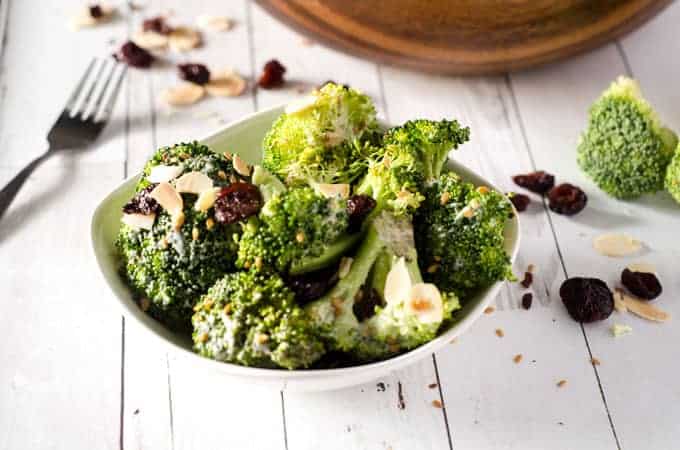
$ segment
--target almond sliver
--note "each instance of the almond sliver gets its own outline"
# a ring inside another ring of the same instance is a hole
[[[226,69],[221,71],[217,72],[212,75],[210,81],[205,86],[206,91],[213,96],[233,97],[241,95],[244,91],[246,87],[246,81],[237,73],[230,69]]]
[[[613,295],[614,301],[614,307],[616,311],[622,313],[627,312],[628,309],[623,299],[623,290],[616,288]]]
[[[175,189],[173,186],[166,182],[161,182],[149,193],[150,197],[156,200],[170,215],[175,216],[182,212],[183,206],[183,200],[180,194]]]
[[[153,226],[155,219],[156,215],[152,213],[147,215],[134,213],[135,214],[123,214],[121,221],[125,224],[129,226],[134,229],[140,229],[151,230]]]
[[[209,189],[200,193],[194,205],[194,209],[198,211],[205,212],[209,210],[214,204],[217,198],[218,192],[221,190],[218,188],[216,189]]]
[[[200,46],[202,41],[200,33],[193,29],[186,27],[177,27],[168,35],[168,42],[171,49],[178,52],[185,52],[191,50]]]
[[[230,18],[223,16],[217,16],[204,14],[197,17],[196,21],[198,26],[203,29],[213,31],[228,31],[233,27],[234,23]]]
[[[603,255],[613,257],[620,257],[633,254],[639,251],[642,247],[641,242],[626,234],[610,233],[601,235],[595,238],[593,242],[593,246],[597,252]]]
[[[208,176],[201,172],[193,171],[183,175],[175,181],[175,188],[177,192],[182,193],[200,194],[201,193],[208,190],[212,190],[213,186],[213,180]]]
[[[629,311],[638,316],[651,321],[664,322],[671,318],[670,314],[655,307],[647,302],[641,301],[633,297],[621,292],[621,298]]]
[[[385,281],[384,298],[387,304],[397,304],[408,299],[412,288],[412,284],[409,272],[406,266],[405,260],[402,256],[394,263],[387,276]]]
[[[153,50],[166,48],[168,44],[168,36],[152,31],[138,31],[132,36],[131,40],[138,46],[148,50]]]
[[[158,165],[152,167],[148,176],[147,175],[147,180],[152,183],[157,183],[168,182],[172,180],[181,174],[183,170],[182,166],[168,165]]]
[[[205,90],[202,86],[192,83],[187,82],[166,90],[161,93],[162,100],[173,106],[183,106],[193,104],[199,101],[205,94]]]

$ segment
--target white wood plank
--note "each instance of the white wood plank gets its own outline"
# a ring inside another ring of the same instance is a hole
[[[561,303],[556,294],[563,276],[553,237],[542,204],[535,197],[528,211],[520,215],[522,226],[522,249],[514,271],[521,278],[528,264],[535,264],[537,271],[533,286],[534,304],[530,311],[521,310],[519,303],[524,290],[518,285],[507,286],[496,301],[497,312],[483,316],[473,328],[456,343],[436,354],[454,447],[476,448],[573,448],[582,445],[588,448],[611,448],[614,443],[580,328],[561,314]],[[531,170],[531,162],[522,141],[521,133],[515,118],[515,108],[504,78],[460,79],[422,75],[384,68],[383,75],[388,110],[393,121],[398,123],[413,117],[454,118],[471,127],[471,142],[452,154],[454,158],[485,176],[505,190],[515,190],[510,176]],[[557,389],[555,383],[562,378],[569,379],[569,389]],[[516,354],[523,354],[523,362],[517,365],[512,362]],[[501,339],[494,334],[497,328],[504,330],[506,336]]]
[[[553,172],[562,180],[567,180],[583,187],[589,196],[589,205],[581,214],[571,219],[553,214],[552,218],[569,275],[597,276],[608,282],[611,287],[617,286],[621,271],[631,261],[645,260],[656,264],[664,283],[665,292],[654,304],[676,315],[680,312],[677,301],[678,286],[671,261],[677,261],[680,249],[675,245],[680,218],[677,205],[665,194],[659,194],[628,202],[616,201],[597,189],[578,168],[575,159],[576,140],[586,124],[588,106],[616,76],[626,71],[618,50],[613,45],[565,63],[529,73],[513,76],[513,81],[528,138],[537,166]],[[677,417],[680,413],[678,402],[680,394],[672,375],[678,372],[678,350],[666,343],[677,341],[679,334],[676,326],[649,323],[634,317],[614,313],[608,321],[584,326],[593,354],[603,362],[597,367],[612,417],[622,448],[671,448],[678,439]],[[676,121],[680,114],[678,105],[673,106],[666,97],[673,94],[673,82],[663,70],[679,70],[666,60],[676,44],[672,27],[668,29],[665,40],[656,25],[677,16],[677,8],[673,7],[627,41],[632,49],[633,73],[639,72],[644,90],[661,103],[664,115]],[[612,259],[598,255],[592,248],[592,238],[608,230],[627,232],[644,241],[647,249],[641,256]],[[634,335],[614,340],[608,329],[614,323],[626,323],[634,328]],[[642,45],[647,49],[654,48],[652,56],[642,56]],[[658,67],[658,72],[650,72],[647,65]],[[653,30],[647,36],[645,29]]]

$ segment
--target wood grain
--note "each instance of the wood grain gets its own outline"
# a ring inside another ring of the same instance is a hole
[[[566,57],[602,44],[633,29],[665,7],[671,0],[571,0],[558,2],[551,0],[483,0],[432,1],[424,0],[383,0],[368,2],[361,0],[255,0],[266,10],[289,25],[317,40],[333,47],[382,62],[432,72],[455,74],[476,74],[502,72],[524,68]]]

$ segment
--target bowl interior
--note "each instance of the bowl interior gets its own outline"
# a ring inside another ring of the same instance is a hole
[[[156,337],[195,360],[197,364],[204,364],[230,374],[279,378],[304,378],[314,373],[345,375],[352,372],[360,372],[370,368],[392,370],[422,356],[428,355],[457,335],[463,332],[495,297],[501,285],[497,283],[477,293],[474,297],[467,300],[465,306],[456,314],[456,319],[446,331],[433,341],[407,353],[384,361],[349,368],[294,371],[250,368],[209,360],[192,353],[190,339],[172,332],[143,312],[134,301],[132,292],[119,274],[120,260],[114,244],[122,215],[121,208],[133,194],[139,174],[126,180],[103,199],[96,209],[92,220],[91,237],[96,260],[103,276],[127,314],[139,322]],[[277,107],[247,117],[240,121],[229,125],[201,141],[217,152],[235,152],[252,164],[260,162],[262,139],[274,121],[283,111],[283,107]],[[506,226],[506,249],[514,262],[519,246],[519,223],[516,215]],[[493,187],[488,181],[450,159],[448,166],[465,180],[475,184]],[[376,378],[380,373],[374,371]]]

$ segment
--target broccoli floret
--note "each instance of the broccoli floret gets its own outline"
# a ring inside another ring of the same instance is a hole
[[[338,239],[346,232],[348,225],[347,201],[339,197],[328,198],[307,187],[293,187],[285,191],[274,194],[264,205],[257,218],[251,219],[240,239],[238,265],[244,268],[271,269],[287,274],[292,263],[306,257],[320,256],[328,246]]]
[[[674,132],[662,126],[657,115],[650,105],[642,96],[638,83],[630,78],[619,77],[590,108],[588,127],[581,137],[577,152],[577,161],[582,170],[604,191],[614,197],[622,199],[632,199],[646,193],[652,193],[663,189],[664,174],[678,140]]]
[[[184,222],[179,230],[175,230],[171,216],[160,208],[151,230],[133,228],[122,223],[116,244],[122,258],[123,274],[140,297],[140,305],[156,318],[174,329],[181,330],[190,329],[191,309],[196,301],[217,279],[234,268],[238,247],[235,238],[240,232],[240,226],[222,224],[212,219],[212,209],[203,212],[193,209],[198,195],[186,193],[182,195],[183,202]],[[201,171],[212,177],[215,186],[224,186],[229,183],[228,176],[220,177],[218,173],[232,174],[232,165],[228,159],[211,151],[207,147],[196,144],[182,144],[158,150],[146,166],[137,190],[151,189],[150,183],[146,178],[153,167],[159,164],[181,166],[184,172]]]
[[[378,139],[378,125],[375,114],[375,109],[369,97],[354,89],[328,83],[318,91],[314,91],[305,103],[290,107],[277,119],[264,139],[263,166],[289,183],[311,182],[328,183],[350,183],[361,175],[365,170],[365,156],[370,150],[372,142]]]
[[[421,192],[425,185],[438,177],[451,149],[455,149],[469,139],[469,128],[461,128],[458,122],[449,120],[435,121],[424,120],[407,121],[404,125],[390,129],[383,138],[383,147],[370,158],[368,172],[355,189],[355,193],[372,196],[378,203],[375,214],[381,209],[388,208],[396,214],[412,214],[419,206],[423,199]]]
[[[443,291],[452,292],[463,298],[475,290],[499,280],[512,279],[510,259],[504,248],[504,229],[508,218],[512,216],[512,208],[508,199],[501,194],[485,187],[476,188],[470,183],[463,182],[458,175],[450,172],[442,174],[438,180],[426,189],[425,194],[426,199],[414,219],[416,242],[421,267],[427,268],[424,276],[426,281],[434,283]]]
[[[192,320],[194,349],[203,356],[221,361],[259,367],[295,369],[308,367],[322,356],[325,351],[324,346],[315,330],[309,323],[302,309],[294,304],[294,295],[277,275],[269,274],[265,275],[252,272],[229,273],[214,284],[195,306]]]
[[[255,165],[253,168],[252,179],[252,183],[257,186],[262,196],[263,201],[266,202],[276,194],[281,193],[286,190],[285,185],[275,176],[261,166]]]
[[[665,180],[665,188],[679,204],[680,202],[680,144],[679,144],[671,161],[667,169]]]

